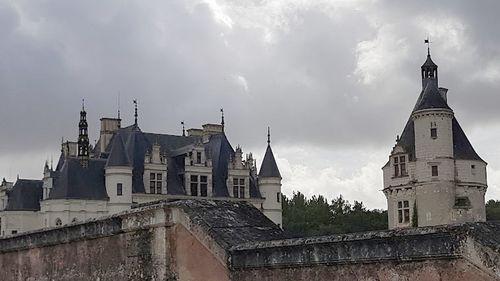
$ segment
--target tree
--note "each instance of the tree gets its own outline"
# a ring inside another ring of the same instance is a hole
[[[496,200],[489,200],[486,204],[486,217],[487,221],[489,221],[500,220],[500,201]]]
[[[313,197],[309,199],[299,192],[294,192],[291,200],[284,196],[283,205],[283,226],[288,235],[294,237],[325,235],[339,233],[358,232],[362,231],[387,229],[387,212],[380,210],[367,210],[362,202],[354,201],[353,206],[341,196],[332,200],[329,205],[326,198],[321,195]]]

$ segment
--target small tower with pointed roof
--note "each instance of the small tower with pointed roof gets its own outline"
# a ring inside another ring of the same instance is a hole
[[[282,226],[282,205],[281,182],[282,178],[277,165],[275,159],[270,143],[270,129],[268,126],[267,147],[258,176],[258,181],[261,194],[264,199],[264,203],[262,205],[263,213],[275,223],[280,226]]]
[[[437,66],[432,60],[428,50],[427,59],[421,68],[423,88],[412,111],[410,118],[392,150],[387,163],[383,168],[384,180],[384,191],[388,204],[388,216],[389,228],[438,225],[464,222],[485,221],[485,207],[484,198],[487,187],[486,176],[486,163],[477,155],[458,122],[453,111],[447,103],[447,89],[438,87],[438,77]]]
[[[108,209],[109,214],[117,213],[129,209],[132,202],[132,173],[133,167],[126,150],[122,136],[118,133],[113,136],[111,150],[105,166],[105,181],[106,191],[109,198]]]

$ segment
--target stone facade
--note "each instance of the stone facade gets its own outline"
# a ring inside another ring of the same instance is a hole
[[[437,67],[428,55],[427,60],[422,67],[422,79],[423,89],[401,136],[398,136],[387,163],[383,168],[384,190],[388,205],[388,221],[390,229],[395,228],[417,226],[429,226],[464,222],[485,221],[485,193],[487,188],[486,171],[486,163],[477,155],[458,122],[453,111],[447,104],[448,89],[438,87],[437,78]]]

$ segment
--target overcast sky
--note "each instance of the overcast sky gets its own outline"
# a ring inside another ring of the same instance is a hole
[[[387,208],[382,191],[382,168],[397,136],[402,130],[421,89],[420,68],[426,57],[425,37],[430,36],[433,60],[439,65],[440,86],[449,88],[448,101],[477,152],[488,164],[488,198],[500,199],[500,93],[500,17],[500,1],[475,1],[279,0],[275,1],[251,0],[65,1],[17,1],[0,0],[0,176],[14,181],[18,173],[21,178],[41,178],[45,159],[58,158],[61,138],[76,140],[81,99],[85,97],[92,143],[98,138],[99,117],[115,117],[120,92],[123,125],[133,122],[133,97],[139,100],[139,125],[143,131],[180,134],[182,119],[189,128],[220,121],[220,107],[225,109],[227,135],[234,146],[241,144],[245,153],[253,152],[260,161],[265,150],[267,125],[271,126],[273,148],[283,179],[283,192],[301,191],[307,195],[322,194],[331,199],[341,194],[349,200],[361,200],[370,208]]]

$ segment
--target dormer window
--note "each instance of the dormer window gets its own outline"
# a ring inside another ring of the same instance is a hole
[[[202,162],[202,154],[201,152],[197,152],[196,155],[196,162],[197,164],[201,164]]]
[[[190,181],[191,183],[190,188],[191,196],[198,196],[207,197],[208,195],[208,176],[204,175],[191,175],[190,177]]]
[[[150,173],[150,193],[153,194],[158,193],[156,194],[161,194],[162,192],[162,173]]]
[[[233,197],[236,198],[245,198],[245,179],[243,178],[234,178],[233,181]]]
[[[406,156],[402,155],[403,156],[397,156],[393,157],[394,177],[402,177],[407,176],[406,163]]]

